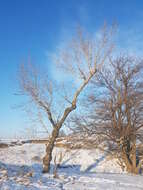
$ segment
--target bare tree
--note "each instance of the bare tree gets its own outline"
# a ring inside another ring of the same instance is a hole
[[[99,147],[110,153],[115,157],[118,158],[119,163],[122,167],[122,168],[126,167],[127,171],[131,173],[139,173],[143,162],[143,77],[143,62],[132,57],[126,56],[122,56],[114,60],[110,59],[110,63],[106,69],[104,68],[93,82],[94,86],[88,98],[88,104],[92,105],[88,117],[84,117],[84,119],[80,117],[74,117],[74,121],[77,125],[77,130],[82,131],[86,133],[94,134],[97,136],[101,146]],[[97,83],[98,85],[98,91],[97,88]]]
[[[49,172],[50,166],[50,162],[52,158],[52,149],[53,151],[55,141],[59,134],[59,131],[65,122],[68,116],[72,111],[76,109],[79,96],[84,89],[89,83],[95,74],[100,70],[102,66],[105,62],[107,58],[111,53],[113,48],[112,36],[113,28],[109,29],[105,27],[100,31],[100,35],[98,35],[98,38],[94,36],[89,38],[89,35],[85,35],[81,29],[78,29],[77,35],[68,43],[68,45],[58,51],[54,58],[56,61],[57,67],[59,68],[67,74],[68,78],[66,78],[65,85],[58,85],[56,89],[55,84],[52,79],[48,80],[46,75],[46,78],[42,72],[42,77],[38,72],[32,64],[26,65],[21,65],[20,72],[20,85],[22,93],[30,98],[30,102],[31,102],[38,107],[38,110],[42,110],[47,116],[50,122],[52,131],[50,137],[49,143],[47,144],[45,157],[43,159],[43,172]],[[64,92],[66,87],[68,93],[64,93],[63,101],[64,105],[61,108],[58,115],[56,113],[59,107],[55,105],[58,100],[60,94],[58,92],[59,89]],[[71,84],[66,85],[68,80]],[[53,109],[54,106],[56,107]]]

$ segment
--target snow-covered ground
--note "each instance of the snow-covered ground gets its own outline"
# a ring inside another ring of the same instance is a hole
[[[53,160],[50,174],[42,174],[42,158],[44,155],[45,149],[45,145],[31,144],[25,144],[21,146],[15,146],[7,148],[0,149],[0,190],[39,190],[37,189],[45,190],[108,190],[143,190],[143,176],[139,176],[129,175],[125,173],[122,173],[121,168],[117,165],[116,160],[110,160],[107,155],[102,153],[98,150],[86,150],[84,149],[68,151],[64,149],[60,148],[55,148],[53,156],[57,156],[57,162],[59,161],[58,156],[62,154],[62,159],[61,166],[57,172],[58,177],[53,179],[54,164]]]

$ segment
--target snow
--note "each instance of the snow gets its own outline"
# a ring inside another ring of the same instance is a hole
[[[54,161],[52,161],[50,174],[42,174],[42,158],[45,153],[45,144],[24,144],[22,145],[5,148],[0,149],[0,189],[3,190],[42,190],[106,190],[143,190],[143,175],[130,175],[122,172],[121,168],[117,164],[115,159],[109,159],[107,155],[103,153],[96,149],[97,150],[78,149],[80,150],[68,150],[68,151],[63,148],[55,148],[53,154],[53,159],[55,155],[58,161],[58,157],[62,151],[63,158],[61,165],[57,172],[58,178],[53,178],[54,165]]]

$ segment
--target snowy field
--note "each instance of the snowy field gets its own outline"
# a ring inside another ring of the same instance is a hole
[[[31,144],[25,144],[21,146],[15,146],[7,148],[0,148],[0,190],[39,190],[37,189],[46,190],[143,190],[143,176],[139,176],[129,175],[125,173],[122,173],[121,168],[117,165],[116,160],[111,160],[104,154],[97,150],[76,150],[68,151],[64,149],[60,148],[55,148],[53,155],[57,157],[57,162],[59,161],[58,156],[62,154],[61,168],[60,166],[57,172],[57,178],[53,178],[54,164],[53,160],[50,174],[42,174],[42,158],[44,155],[45,149],[45,145]]]

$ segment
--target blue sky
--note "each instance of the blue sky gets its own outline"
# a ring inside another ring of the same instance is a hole
[[[18,90],[17,74],[19,64],[28,60],[28,57],[31,57],[32,61],[38,64],[49,64],[47,57],[47,52],[54,52],[55,48],[69,37],[77,24],[79,24],[90,32],[95,32],[98,27],[102,26],[105,20],[108,24],[115,22],[118,24],[118,47],[121,49],[125,49],[132,53],[142,54],[143,46],[143,0],[66,0],[0,0],[0,137],[10,137],[15,135],[17,131],[21,131],[28,123],[26,116],[20,109],[14,109],[13,107],[20,104],[23,100],[22,97],[14,95]]]

